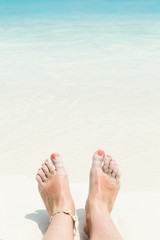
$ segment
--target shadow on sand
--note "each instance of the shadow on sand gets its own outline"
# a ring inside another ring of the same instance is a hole
[[[44,235],[49,225],[49,216],[45,209],[43,210],[39,209],[41,210],[37,210],[33,213],[30,213],[26,215],[25,216],[26,219],[29,219],[37,223],[40,230],[43,235]],[[85,234],[83,230],[85,217],[85,210],[83,209],[77,209],[78,220],[79,220],[78,226],[77,233],[76,235],[78,235],[80,240],[87,240],[88,238],[86,234]],[[76,236],[76,239],[78,239],[78,237]]]
[[[37,210],[33,213],[30,213],[26,215],[25,216],[26,219],[29,219],[37,223],[39,228],[43,235],[44,235],[49,225],[49,216],[46,210]]]

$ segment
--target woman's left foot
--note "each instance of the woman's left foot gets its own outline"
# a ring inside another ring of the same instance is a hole
[[[63,211],[64,209],[68,208],[71,210],[71,214],[74,215],[75,213],[75,208],[72,197],[70,191],[68,177],[64,167],[62,157],[57,153],[52,153],[51,158],[46,160],[45,162],[38,171],[37,176],[36,174],[36,179],[38,183],[38,188],[43,201],[48,212],[50,216],[59,211]]]
[[[118,164],[113,160],[111,156],[105,154],[104,150],[99,150],[94,153],[93,158],[92,165],[90,173],[90,182],[89,193],[85,208],[86,212],[86,219],[84,229],[85,233],[89,235],[89,228],[91,216],[95,211],[99,213],[101,209],[105,209],[105,212],[108,212],[109,215],[111,212],[117,195],[120,188],[120,172]]]

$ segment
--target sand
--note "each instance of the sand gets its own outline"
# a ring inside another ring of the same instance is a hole
[[[37,185],[35,181],[23,176],[8,176],[6,177],[0,177],[1,200],[0,209],[1,214],[0,215],[0,239],[4,240],[17,239],[17,240],[24,239],[24,240],[33,239],[37,240],[42,238],[49,224],[49,216],[44,208],[44,206],[37,192]],[[112,213],[112,217],[124,240],[140,240],[144,239],[149,240],[154,238],[158,240],[160,236],[159,227],[159,223],[160,207],[159,209],[160,194],[152,193],[151,192],[141,193],[131,192],[133,193],[120,193]],[[77,183],[71,183],[71,189],[75,203],[76,203],[77,213],[79,220],[77,233],[75,239],[79,239],[84,240],[88,239],[83,230],[84,220],[84,205],[87,195],[88,188],[87,183]]]
[[[58,22],[38,27],[35,23],[5,26],[9,37],[0,42],[0,63],[1,67],[0,76],[0,126],[1,130],[0,135],[1,140],[0,145],[0,187],[1,191],[0,204],[0,239],[4,240],[15,239],[41,239],[48,225],[48,217],[38,193],[35,175],[38,169],[46,158],[53,152],[58,152],[62,154],[69,177],[80,221],[81,240],[86,238],[82,230],[84,215],[84,208],[88,186],[88,176],[93,152],[100,148],[104,150],[115,158],[119,164],[122,172],[122,187],[113,212],[113,218],[124,239],[159,239],[160,191],[159,185],[160,181],[160,150],[159,146],[160,132],[159,124],[160,120],[160,94],[160,83],[159,60],[160,56],[158,19],[141,18],[141,20],[129,19],[123,19],[87,21],[86,20],[72,23]],[[42,39],[50,31],[49,39]],[[27,38],[28,29],[31,39]],[[129,30],[133,26],[133,33]]]

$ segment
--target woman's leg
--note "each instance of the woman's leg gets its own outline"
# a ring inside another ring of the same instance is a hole
[[[38,170],[38,174],[36,175],[36,179],[38,182],[38,186],[40,194],[47,210],[50,216],[57,212],[61,212],[68,208],[71,210],[72,217],[75,213],[75,209],[74,205],[70,191],[68,177],[63,165],[62,158],[59,154],[56,153],[51,155],[51,159],[47,159],[40,169]],[[54,216],[51,221],[47,231],[43,239],[44,240],[73,240],[74,236],[73,231],[73,221],[70,215],[63,213],[59,213]]]
[[[116,163],[111,156],[106,156],[103,150],[98,150],[94,155],[91,169],[90,174],[90,185],[88,198],[86,204],[86,222],[84,228],[85,232],[90,236],[90,240],[122,240],[122,239],[110,216],[110,213],[112,209],[118,192],[120,187],[120,174],[119,167]]]
[[[57,214],[53,219],[50,224],[46,233],[43,239],[44,240],[72,240],[74,239],[73,230],[73,222],[71,218],[68,217],[70,216],[63,214]]]

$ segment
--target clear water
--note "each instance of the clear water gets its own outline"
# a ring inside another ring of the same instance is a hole
[[[156,190],[160,179],[158,167],[160,154],[159,145],[160,130],[159,126],[160,116],[159,108],[160,100],[160,73],[159,69],[160,49],[160,24],[159,5],[157,1],[151,2],[147,1],[113,1],[112,5],[109,1],[52,1],[39,1],[35,3],[31,1],[6,1],[1,4],[0,15],[0,115],[1,141],[0,145],[1,173],[13,173],[34,176],[42,161],[53,151],[59,151],[64,155],[66,166],[72,181],[87,181],[92,153],[98,148],[103,148],[116,159],[119,160],[123,174],[123,186],[125,190]],[[151,183],[147,181],[149,175],[152,179]],[[135,184],[135,175],[137,180]]]

